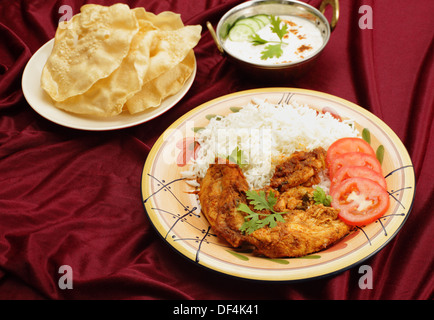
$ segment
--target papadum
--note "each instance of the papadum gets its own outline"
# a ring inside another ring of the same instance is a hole
[[[73,113],[107,117],[117,115],[124,111],[135,113],[159,106],[164,99],[178,92],[191,75],[196,63],[193,49],[201,38],[201,26],[184,26],[179,14],[167,11],[156,15],[141,8],[130,9],[127,5],[118,4],[107,7],[96,5],[84,5],[79,13],[68,22],[67,27],[58,25],[53,50],[44,67],[41,79],[41,86],[53,100],[56,107]]]
[[[79,14],[75,15],[67,25],[57,28],[52,52],[43,69],[41,79],[41,87],[56,101],[62,101],[70,97],[84,93],[97,81],[108,76],[119,67],[129,51],[132,39],[139,29],[138,23],[134,13],[125,4],[116,4],[109,7],[97,5],[83,5]]]

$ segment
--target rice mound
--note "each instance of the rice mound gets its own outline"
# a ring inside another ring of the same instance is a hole
[[[213,117],[207,126],[199,132],[197,139],[201,147],[198,152],[197,156],[189,170],[183,172],[183,177],[190,179],[189,183],[194,186],[199,186],[195,179],[204,177],[210,164],[215,162],[216,157],[225,158],[231,154],[238,147],[242,152],[242,170],[251,189],[258,189],[265,187],[270,181],[277,163],[294,152],[299,151],[311,150],[318,147],[322,147],[326,150],[335,140],[345,137],[357,137],[361,134],[356,130],[354,122],[349,120],[338,121],[329,113],[319,113],[314,109],[307,106],[301,105],[294,101],[288,104],[277,104],[270,103],[265,100],[255,99],[241,108],[239,112],[232,113],[224,117],[220,116]]]

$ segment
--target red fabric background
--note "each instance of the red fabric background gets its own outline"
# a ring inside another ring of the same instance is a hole
[[[180,13],[186,24],[201,24],[203,28],[202,38],[195,50],[198,64],[197,77],[190,91],[174,108],[150,122],[127,129],[110,132],[85,132],[61,127],[44,119],[32,110],[23,97],[21,86],[21,75],[27,61],[36,50],[53,36],[60,17],[58,10],[61,5],[71,5],[75,15],[86,1],[0,0],[0,299],[432,299],[434,283],[433,273],[434,187],[434,72],[433,68],[434,2],[430,0],[407,1],[403,0],[340,0],[341,12],[340,19],[328,45],[312,72],[297,81],[280,82],[278,86],[290,86],[323,91],[351,101],[371,111],[391,127],[405,144],[413,161],[417,180],[417,190],[412,212],[401,231],[384,249],[366,261],[373,269],[373,289],[360,290],[358,283],[360,276],[356,267],[331,277],[300,283],[260,283],[234,279],[200,267],[177,254],[157,235],[145,214],[140,195],[140,177],[148,152],[156,140],[169,125],[189,110],[213,98],[240,90],[271,86],[267,83],[252,82],[219,55],[205,24],[209,20],[215,25],[225,12],[242,1],[228,0],[179,1],[145,0],[128,1],[131,7],[142,6],[154,13],[169,10]],[[58,286],[58,267],[66,264],[73,268],[73,290],[61,290]],[[373,29],[360,29],[357,24],[362,15],[358,11],[361,5],[370,5],[373,10]],[[306,1],[318,8],[321,0]],[[116,1],[93,1],[108,5]]]

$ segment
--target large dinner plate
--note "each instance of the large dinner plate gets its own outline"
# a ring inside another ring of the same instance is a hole
[[[265,88],[245,91],[231,94],[210,101],[194,109],[172,124],[157,141],[149,154],[143,169],[141,185],[142,198],[147,215],[157,231],[170,246],[195,263],[221,273],[240,278],[268,281],[298,281],[323,277],[332,275],[360,264],[383,248],[397,233],[404,224],[410,213],[415,193],[415,176],[411,160],[406,149],[398,137],[384,122],[368,111],[348,101],[328,94],[308,90],[288,88]],[[177,165],[182,146],[181,141],[186,137],[188,142],[195,136],[196,129],[207,125],[209,118],[215,115],[225,116],[250,102],[253,98],[264,99],[277,103],[289,99],[316,109],[321,112],[324,108],[333,109],[342,119],[354,119],[360,132],[365,128],[370,132],[371,144],[375,150],[384,148],[384,155],[382,167],[387,182],[390,199],[390,207],[383,217],[368,225],[357,229],[326,250],[298,258],[271,259],[253,255],[250,251],[244,251],[230,247],[226,242],[217,238],[201,211],[194,189],[181,177],[181,172],[188,169],[189,165],[183,166]]]
[[[64,111],[55,107],[51,99],[45,91],[41,88],[40,81],[43,68],[53,48],[54,39],[51,39],[38,50],[31,58],[27,64],[23,73],[22,82],[22,87],[25,98],[33,109],[43,117],[53,122],[63,126],[81,130],[98,131],[112,130],[125,128],[144,123],[158,116],[167,111],[180,101],[190,88],[195,78],[197,67],[195,62],[194,69],[192,74],[178,93],[163,100],[160,106],[146,110],[140,113],[135,114],[131,114],[124,112],[119,115],[107,118],[79,115]]]

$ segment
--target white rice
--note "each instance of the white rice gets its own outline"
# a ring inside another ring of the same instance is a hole
[[[189,183],[194,186],[198,186],[195,179],[204,177],[210,164],[215,162],[216,157],[228,157],[237,147],[242,150],[246,164],[241,167],[250,187],[256,189],[265,187],[269,182],[274,172],[275,165],[283,158],[290,155],[295,151],[310,150],[322,146],[326,151],[332,142],[340,138],[360,136],[353,122],[346,120],[340,121],[336,119],[329,113],[322,114],[311,108],[294,102],[287,104],[276,105],[263,100],[255,99],[244,107],[238,112],[230,114],[224,117],[219,116],[211,119],[208,125],[198,133],[197,140],[201,146],[197,156],[189,170],[182,173],[184,178],[190,179]]]

